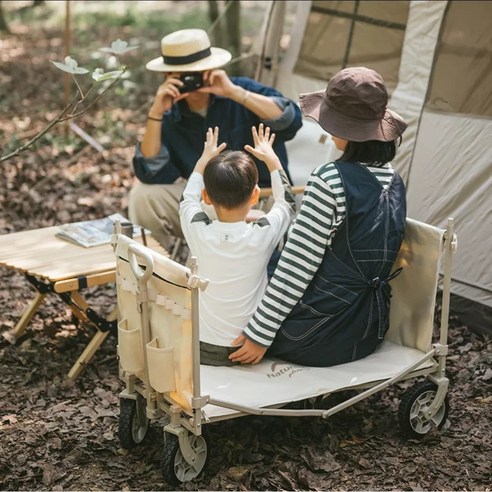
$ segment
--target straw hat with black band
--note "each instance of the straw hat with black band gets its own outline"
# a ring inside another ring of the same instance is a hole
[[[396,113],[387,108],[388,94],[382,77],[374,70],[364,67],[351,67],[342,70],[336,74],[329,80],[326,90],[303,94],[300,95],[300,106],[304,116],[311,118],[318,122],[323,129],[332,135],[348,141],[360,142],[374,140],[390,142],[400,137],[407,127],[407,123]]]
[[[206,31],[199,29],[184,29],[169,34],[163,37],[161,41],[161,56],[150,61],[145,65],[148,70],[160,72],[193,72],[210,70],[224,66],[230,61],[232,56],[230,52],[222,48],[212,47]]]

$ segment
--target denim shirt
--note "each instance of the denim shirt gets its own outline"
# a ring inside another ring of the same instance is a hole
[[[162,125],[162,142],[159,154],[151,158],[144,157],[137,143],[133,160],[134,172],[140,181],[150,184],[171,184],[179,177],[188,178],[202,153],[207,128],[219,126],[219,143],[226,142],[229,150],[243,150],[246,143],[254,147],[251,131],[252,126],[257,126],[261,121],[277,135],[273,147],[287,173],[287,154],[284,142],[293,138],[302,125],[302,119],[299,107],[293,102],[274,89],[263,85],[247,77],[230,77],[233,83],[249,91],[271,97],[283,112],[279,118],[272,120],[263,120],[240,104],[228,98],[212,95],[205,117],[190,111],[185,100],[180,101],[165,113]],[[271,186],[270,177],[267,166],[252,156],[257,163],[259,174],[259,185],[263,187]]]

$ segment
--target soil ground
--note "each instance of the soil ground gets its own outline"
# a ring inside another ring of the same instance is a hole
[[[492,453],[491,390],[491,342],[485,335],[473,333],[456,318],[451,318],[448,366],[450,411],[449,422],[441,432],[434,430],[421,440],[403,440],[398,425],[398,404],[408,384],[398,385],[371,397],[324,421],[320,419],[246,417],[210,425],[210,461],[202,478],[183,485],[183,490],[490,490]],[[142,446],[128,452],[120,448],[117,436],[119,410],[118,395],[123,386],[118,377],[115,337],[109,336],[81,376],[73,383],[65,375],[94,333],[93,327],[77,324],[64,304],[55,298],[48,298],[32,321],[25,335],[16,345],[12,343],[12,329],[33,291],[19,274],[0,267],[0,375],[0,490],[173,490],[163,479],[158,465],[163,447],[162,421],[154,422]],[[140,60],[149,60],[159,44],[148,41],[160,39],[158,31],[124,23],[108,26],[93,17],[87,32],[79,25],[72,38],[80,60],[90,60],[90,53],[120,37],[142,45],[141,51],[126,58],[131,77],[76,123],[108,149],[103,155],[62,127],[57,127],[28,151],[1,164],[3,178],[0,183],[0,234],[100,217],[119,211],[125,214],[128,192],[132,185],[131,156],[157,81],[142,69]],[[0,36],[0,93],[2,155],[35,134],[63,105],[63,78],[48,60],[63,60],[61,23],[51,28],[49,21],[55,13],[45,6],[32,13],[14,14],[12,5],[9,18],[12,34]],[[114,286],[87,290],[90,302],[102,314],[110,312],[115,302]],[[197,2],[182,2],[195,7]]]

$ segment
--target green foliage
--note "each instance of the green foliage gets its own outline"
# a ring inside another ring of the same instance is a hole
[[[7,24],[15,21],[23,23],[21,24],[41,23],[45,24],[51,22],[53,18],[53,11],[50,7],[52,2],[48,2],[41,8],[32,8],[32,5],[24,5],[19,8],[16,2],[7,1],[3,0],[2,5]]]
[[[96,23],[110,27],[130,27],[140,31],[145,29],[149,34],[149,40],[151,37],[150,33],[156,32],[162,35],[180,29],[193,27],[207,29],[210,25],[207,15],[207,2],[182,2],[180,7],[177,3],[175,11],[170,16],[170,10],[163,8],[161,12],[157,11],[147,11],[129,2],[126,8],[123,12],[116,12],[111,7],[111,2],[106,2],[108,8],[99,10],[97,13],[85,12],[81,12],[73,16],[74,27],[83,30],[87,30]],[[182,4],[188,4],[188,8],[184,9]]]

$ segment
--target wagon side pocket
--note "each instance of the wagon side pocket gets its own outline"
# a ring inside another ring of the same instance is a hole
[[[175,376],[174,371],[174,347],[160,348],[159,345],[159,339],[156,337],[148,343],[146,347],[149,377],[150,384],[157,392],[162,393],[176,390]]]
[[[138,328],[132,329],[128,329],[128,323],[126,318],[118,322],[118,352],[122,369],[129,373],[141,373],[144,369],[144,362],[140,329]]]

